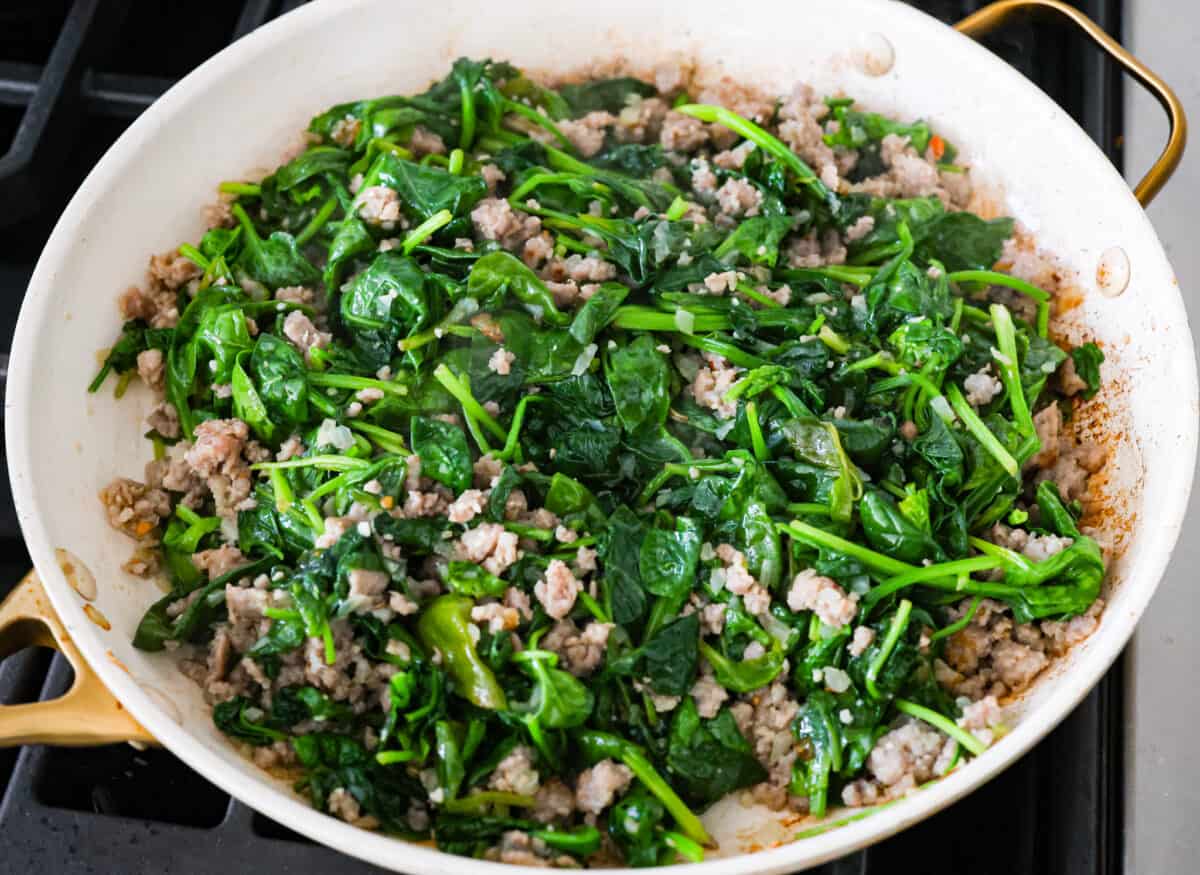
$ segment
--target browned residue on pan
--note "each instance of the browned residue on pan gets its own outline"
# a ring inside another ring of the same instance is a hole
[[[83,608],[85,615],[95,624],[105,631],[110,631],[112,627],[111,624],[101,611],[91,604],[85,604]]]
[[[96,579],[94,575],[86,565],[76,556],[64,548],[55,548],[56,559],[67,581],[80,597],[88,601],[94,601],[98,595]]]
[[[106,655],[110,662],[111,662],[120,669],[127,674],[130,674],[128,667],[110,650],[106,650]]]
[[[1060,290],[1054,300],[1056,311],[1060,315],[1070,311],[1082,304],[1084,300],[1083,292],[1077,285],[1070,285]]]

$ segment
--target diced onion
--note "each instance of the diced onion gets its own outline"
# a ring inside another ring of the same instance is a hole
[[[331,446],[340,451],[344,451],[355,445],[354,436],[347,427],[339,425],[332,419],[326,418],[322,422],[317,432],[316,441],[318,446]]]

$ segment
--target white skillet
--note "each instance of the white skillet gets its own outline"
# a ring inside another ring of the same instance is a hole
[[[408,873],[480,875],[514,868],[459,858],[351,827],[322,813],[242,758],[214,728],[198,689],[165,656],[140,653],[129,644],[136,624],[157,591],[119,569],[132,544],[108,526],[95,495],[116,474],[139,477],[149,448],[141,437],[149,400],[86,395],[98,349],[108,345],[120,326],[114,296],[142,278],[146,257],[201,234],[200,206],[212,200],[215,182],[272,165],[312,115],[341,100],[421,89],[460,55],[499,57],[536,70],[569,71],[622,54],[640,69],[680,53],[782,94],[797,80],[855,96],[873,109],[931,120],[995,189],[999,206],[1030,228],[1075,271],[1082,304],[1071,312],[1075,330],[1097,339],[1106,350],[1106,400],[1083,412],[1082,421],[1111,446],[1106,529],[1121,536],[1122,555],[1113,566],[1114,589],[1099,629],[1009,710],[1014,729],[980,758],[898,804],[813,838],[787,843],[797,827],[768,812],[727,801],[706,815],[722,851],[694,871],[711,875],[790,872],[841,856],[902,829],[962,797],[1010,764],[1054,727],[1093,686],[1123,648],[1165,569],[1186,507],[1197,440],[1197,382],[1193,346],[1176,281],[1152,226],[1120,176],[1067,114],[1024,78],[967,37],[900,3],[881,0],[762,0],[733,7],[723,0],[697,0],[669,8],[635,0],[586,4],[528,0],[502,7],[480,0],[447,0],[434,4],[368,0],[310,4],[236,42],[171,89],[130,127],[93,170],[65,211],[40,258],[23,304],[10,363],[6,424],[10,470],[21,524],[51,609],[32,578],[0,610],[0,654],[49,629],[76,664],[79,681],[66,700],[0,709],[0,743],[93,743],[151,736],[220,787],[284,825],[349,854]],[[1148,199],[1173,168],[1182,145],[1182,116],[1168,89],[1126,55],[1116,55],[1173,111],[1173,141],[1141,194]],[[976,36],[1026,6],[1065,10],[1047,0],[1007,0],[975,15],[961,27]],[[115,703],[83,663],[84,659],[119,703]]]

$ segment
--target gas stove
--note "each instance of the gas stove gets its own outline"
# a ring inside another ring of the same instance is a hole
[[[301,4],[302,0],[258,0],[195,5],[91,0],[10,0],[0,6],[0,247],[0,368],[5,368],[17,312],[37,255],[69,196],[124,128],[177,79],[237,37]],[[104,873],[254,871],[259,873],[378,872],[375,868],[310,842],[230,798],[165,751],[115,745],[96,749],[37,747],[0,751],[0,868],[4,872]],[[1126,819],[1122,804],[1123,682],[1119,663],[1069,718],[1039,746],[995,780],[951,808],[894,838],[816,870],[827,875],[868,875],[899,872],[1048,873],[1104,875],[1121,871]],[[1121,162],[1122,106],[1120,80],[1099,56],[1048,24],[1010,26],[988,42],[988,46],[1036,82],[1077,119],[1118,166]],[[0,704],[51,699],[68,689],[72,672],[65,660],[45,649],[19,652],[0,663]],[[17,524],[6,470],[0,480],[0,598],[30,565]],[[1121,34],[1121,0],[1076,0],[1076,4],[1112,34]],[[985,4],[980,0],[917,0],[913,4],[950,23]]]

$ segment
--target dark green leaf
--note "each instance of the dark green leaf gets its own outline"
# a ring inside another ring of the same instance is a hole
[[[699,624],[697,615],[693,613],[673,620],[661,629],[639,649],[639,676],[648,680],[651,687],[658,694],[670,696],[686,696],[692,685],[698,656]]]
[[[930,225],[923,239],[918,244],[914,258],[926,264],[936,259],[949,271],[974,270],[990,270],[1000,258],[1004,243],[1012,234],[1014,221],[1010,218],[1000,218],[988,221],[968,212],[947,213]]]
[[[605,359],[605,375],[616,406],[616,413],[625,429],[632,433],[661,426],[665,421],[670,400],[667,390],[669,369],[665,357],[656,349],[657,343],[653,335],[645,334],[636,338],[632,343],[611,352]]]
[[[692,699],[687,696],[676,710],[672,720],[667,762],[672,775],[679,780],[686,797],[698,805],[705,806],[736,790],[756,784],[766,779],[766,771],[754,756],[751,746],[741,734],[730,712],[723,708],[714,719],[702,720]]]
[[[488,596],[498,598],[504,595],[507,585],[503,580],[491,574],[475,563],[462,561],[451,561],[448,565],[446,576],[446,584],[453,591],[476,598]]]
[[[1086,384],[1086,388],[1080,394],[1086,399],[1092,398],[1098,390],[1100,385],[1100,366],[1104,359],[1104,354],[1095,343],[1089,342],[1071,350],[1070,354],[1077,374]]]
[[[571,319],[557,309],[552,295],[542,280],[530,269],[518,259],[505,251],[496,251],[479,258],[472,267],[468,280],[468,294],[474,298],[491,302],[501,302],[506,294],[512,294],[538,322],[544,321],[552,325],[564,325]]]
[[[604,573],[601,582],[605,595],[606,606],[615,622],[623,624],[635,622],[644,614],[646,607],[646,594],[642,584],[640,572],[640,551],[644,536],[644,527],[633,512],[622,505],[610,515],[608,528],[600,542],[600,555],[604,565]]]
[[[629,288],[617,283],[603,283],[576,313],[568,330],[570,335],[582,346],[591,343],[596,336],[615,316],[617,309],[629,294]]]
[[[448,210],[455,216],[464,216],[488,192],[483,178],[476,175],[453,175],[444,170],[403,160],[385,151],[380,155],[368,176],[374,176],[375,184],[387,185],[398,193],[406,211],[421,221],[444,209]]]
[[[640,579],[646,590],[655,595],[676,598],[689,592],[694,585],[701,544],[700,529],[692,520],[680,517],[674,530],[656,529],[648,531],[641,545],[639,556]]]
[[[652,97],[657,93],[653,85],[630,77],[618,77],[609,79],[599,79],[577,84],[569,84],[562,87],[559,92],[570,108],[573,117],[578,117],[594,111],[605,111],[616,114],[639,98]]]
[[[928,533],[917,526],[902,513],[890,496],[878,490],[870,490],[864,496],[859,509],[864,534],[872,547],[876,550],[901,561],[917,564],[926,559],[939,561],[945,557],[939,546]]]
[[[473,468],[466,436],[462,429],[445,421],[416,415],[412,418],[411,433],[411,443],[413,450],[421,460],[421,473],[449,487],[458,493],[470,488],[473,478]]]

